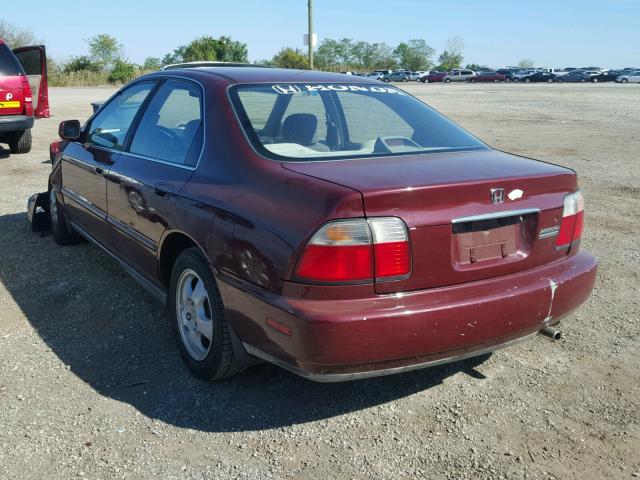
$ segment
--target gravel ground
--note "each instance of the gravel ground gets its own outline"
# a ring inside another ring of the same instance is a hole
[[[34,150],[28,155],[0,154],[0,473],[3,479],[287,478],[572,479],[626,479],[640,476],[639,286],[640,248],[636,240],[640,225],[640,85],[426,85],[404,86],[497,148],[577,168],[588,205],[583,245],[601,258],[599,278],[591,300],[563,323],[564,339],[556,344],[541,338],[498,352],[481,362],[457,364],[391,377],[334,385],[313,384],[272,366],[259,366],[231,380],[213,384],[195,380],[182,365],[165,322],[165,311],[102,253],[88,244],[65,248],[55,246],[50,236],[33,235],[26,225],[25,206],[28,195],[46,188],[49,142],[54,139],[60,119],[88,117],[90,101],[108,98],[112,89],[51,89],[53,118],[36,122]]]

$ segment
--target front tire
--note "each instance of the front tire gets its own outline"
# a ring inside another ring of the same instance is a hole
[[[51,228],[54,240],[59,246],[72,245],[80,242],[82,238],[78,233],[73,230],[69,223],[64,210],[64,205],[59,202],[57,196],[55,189],[52,186],[49,193],[49,211],[51,222]]]
[[[629,80],[625,78],[624,77],[621,81],[621,83],[625,84],[628,83]]]
[[[22,131],[12,132],[9,137],[9,142],[10,152],[13,154],[22,154],[30,152],[32,145],[32,141],[31,130],[27,129]]]
[[[220,293],[210,265],[202,253],[197,248],[188,248],[179,255],[172,269],[169,296],[169,317],[179,350],[183,360],[191,372],[198,378],[209,380],[218,380],[235,375],[244,369],[235,358],[230,327]]]
[[[451,83],[451,79],[447,78],[443,81],[446,83]]]

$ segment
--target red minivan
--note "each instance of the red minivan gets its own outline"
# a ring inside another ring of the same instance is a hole
[[[596,279],[597,259],[580,247],[585,203],[574,170],[494,150],[405,91],[371,79],[330,73],[263,68],[204,67],[169,70],[144,76],[123,87],[82,126],[77,119],[61,123],[59,133],[66,142],[53,163],[48,191],[30,198],[29,213],[48,211],[55,242],[69,245],[84,236],[114,257],[135,279],[168,306],[170,324],[185,363],[197,376],[215,380],[237,373],[257,357],[316,381],[341,381],[407,371],[483,354],[528,338],[539,332],[558,335],[552,328],[588,298]]]
[[[44,46],[31,46],[18,48],[12,51],[4,41],[0,38],[0,143],[8,143],[11,153],[28,153],[31,148],[31,129],[34,122],[34,118],[49,117],[48,91],[47,84],[46,57]]]

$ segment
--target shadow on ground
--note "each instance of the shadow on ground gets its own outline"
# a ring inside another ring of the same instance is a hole
[[[103,395],[131,405],[147,416],[176,426],[205,431],[230,431],[267,429],[318,420],[381,404],[434,387],[453,374],[472,369],[478,360],[388,377],[337,384],[318,384],[305,380],[273,366],[259,365],[232,379],[214,383],[200,381],[191,376],[182,363],[167,325],[165,310],[138,286],[108,257],[96,248],[86,243],[71,247],[58,247],[49,236],[30,232],[25,213],[0,216],[0,280],[48,347],[84,382]]]
[[[0,147],[0,159],[4,159],[9,158],[10,154],[10,150],[6,149],[1,146]]]

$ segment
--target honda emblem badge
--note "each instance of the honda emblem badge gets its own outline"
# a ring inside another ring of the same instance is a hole
[[[503,203],[504,201],[504,188],[494,188],[490,190],[491,200],[492,203],[495,204]]]

